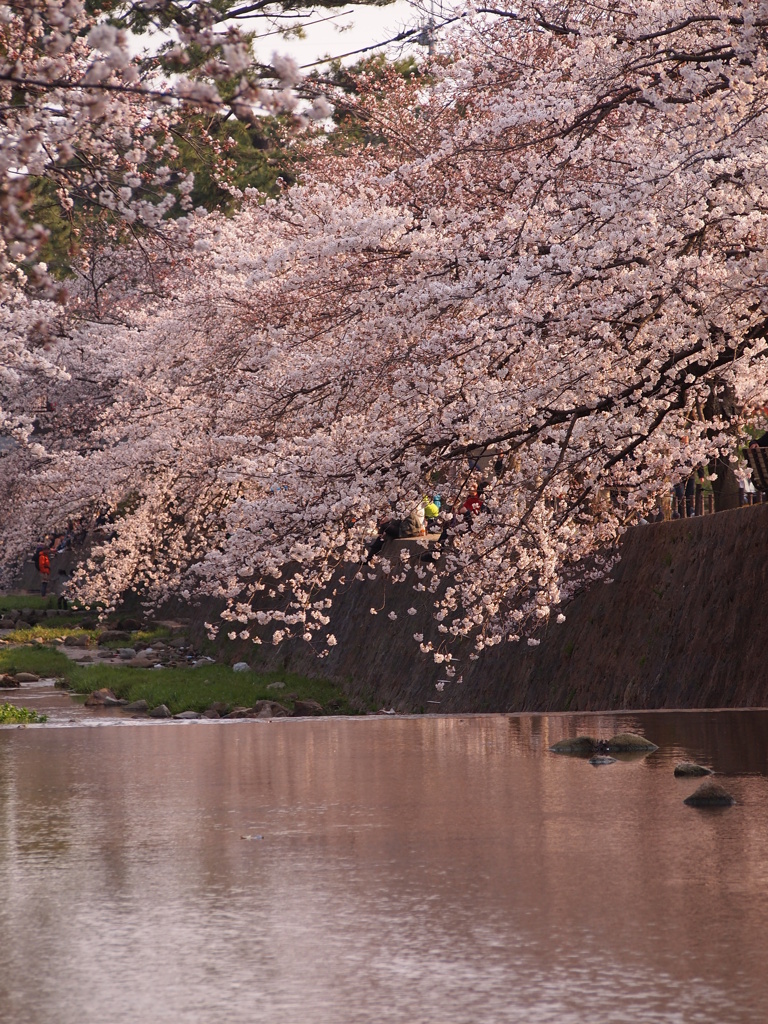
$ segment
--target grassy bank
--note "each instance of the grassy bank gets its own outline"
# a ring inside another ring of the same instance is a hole
[[[103,687],[109,688],[118,697],[133,701],[143,699],[152,707],[164,703],[173,714],[188,710],[202,712],[216,702],[230,706],[251,707],[256,701],[265,699],[278,701],[290,710],[294,700],[316,700],[327,712],[335,714],[356,714],[340,687],[330,682],[283,673],[234,672],[229,666],[217,664],[197,667],[145,669],[98,663],[82,665],[73,662],[64,654],[50,646],[0,647],[0,673],[31,672],[41,676],[58,678],[74,693],[86,694]],[[269,689],[270,684],[280,681],[285,684],[283,688]]]
[[[28,608],[37,610],[48,609],[55,609],[57,606],[57,600],[56,596],[49,596],[43,597],[39,595],[13,595],[0,595],[0,614],[7,610],[14,609]]]
[[[107,687],[119,698],[131,701],[146,700],[150,707],[165,704],[173,714],[188,710],[202,712],[214,704],[248,708],[260,700],[274,700],[292,710],[294,700],[314,700],[331,714],[350,714],[369,709],[353,708],[343,691],[336,683],[285,672],[234,672],[228,664],[217,663],[146,669],[99,661],[83,664],[74,662],[55,646],[71,635],[77,635],[81,644],[96,652],[100,629],[81,629],[79,624],[87,612],[73,610],[68,614],[45,618],[35,625],[8,632],[0,646],[0,673],[32,672],[42,677],[58,679],[74,693],[85,694]],[[109,647],[145,646],[161,639],[168,641],[172,635],[178,639],[180,631],[157,625],[150,629],[130,631],[130,640],[110,641]],[[31,608],[37,610],[55,607],[55,599],[31,595],[0,595],[0,614],[11,609]],[[283,687],[269,688],[276,682],[284,683]]]

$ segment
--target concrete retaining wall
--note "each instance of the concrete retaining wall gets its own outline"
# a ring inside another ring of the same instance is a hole
[[[550,624],[539,648],[507,643],[484,653],[478,662],[468,660],[470,645],[458,652],[463,683],[447,682],[441,692],[434,685],[445,673],[420,651],[411,636],[416,631],[438,638],[429,614],[429,596],[381,580],[349,583],[339,588],[331,626],[339,642],[327,659],[319,662],[303,642],[256,647],[249,642],[225,645],[228,659],[335,678],[360,702],[410,711],[490,711],[688,708],[768,706],[768,626],[764,602],[768,594],[768,504],[724,512],[706,517],[637,527],[626,534],[612,583],[598,583],[569,604],[564,625]],[[202,622],[217,613],[211,606],[193,610],[193,626],[202,634]],[[410,605],[418,608],[417,617],[406,614]],[[399,615],[394,623],[387,618],[389,610]],[[402,542],[392,541],[390,557]]]

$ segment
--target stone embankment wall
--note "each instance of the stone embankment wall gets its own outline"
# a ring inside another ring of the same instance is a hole
[[[477,712],[494,711],[541,711],[768,706],[768,615],[763,603],[768,596],[768,504],[729,511],[701,518],[636,527],[627,533],[610,583],[598,583],[574,599],[564,610],[568,618],[563,625],[550,624],[538,647],[505,643],[469,661],[470,644],[458,649],[460,682],[448,680],[441,691],[435,685],[446,673],[419,650],[412,633],[439,640],[429,613],[429,598],[406,585],[393,586],[382,579],[340,585],[331,626],[339,642],[326,660],[318,661],[303,641],[279,645],[228,644],[227,658],[248,660],[252,664],[339,679],[354,699],[403,711]],[[210,608],[196,610],[194,621],[202,634],[202,621],[217,614]],[[403,542],[393,541],[385,554],[394,558]],[[391,610],[399,617],[393,622],[387,616]]]

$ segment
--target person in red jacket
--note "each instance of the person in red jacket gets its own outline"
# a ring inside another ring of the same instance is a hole
[[[36,563],[41,579],[41,596],[46,596],[48,586],[50,578],[50,556],[47,548],[43,547],[37,550],[36,559]]]
[[[468,496],[460,508],[460,512],[469,518],[479,512],[483,504],[483,499],[482,494],[486,484],[484,480],[479,482],[470,484]]]

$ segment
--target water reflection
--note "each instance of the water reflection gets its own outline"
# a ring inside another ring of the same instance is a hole
[[[762,1022],[767,989],[762,962],[768,879],[766,748],[766,712],[670,713],[658,714],[343,720],[0,730],[0,949],[0,1019],[6,1024],[206,1024],[216,1021],[280,1024],[548,1022]],[[610,735],[620,729],[641,730],[661,746],[657,753],[596,770],[582,760],[549,754],[548,745],[568,734]],[[740,804],[723,812],[697,812],[681,803],[698,783],[672,777],[673,765],[682,758],[704,761],[723,773]]]

